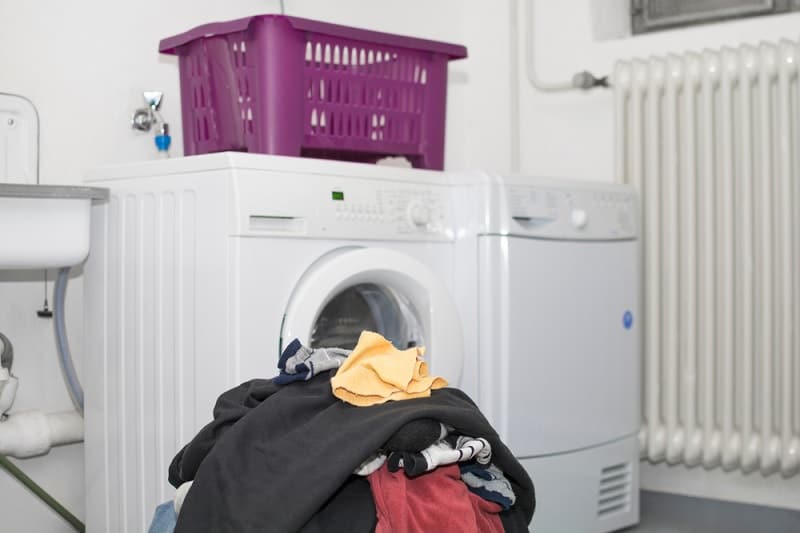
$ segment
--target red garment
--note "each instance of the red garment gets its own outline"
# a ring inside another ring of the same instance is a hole
[[[402,470],[390,473],[386,464],[379,469],[368,477],[375,504],[378,520],[375,533],[457,532],[462,533],[503,533],[504,529],[499,514],[501,507],[470,492],[460,476],[458,465],[443,466],[410,480]]]

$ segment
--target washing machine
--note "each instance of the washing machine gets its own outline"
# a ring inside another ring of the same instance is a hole
[[[640,323],[638,217],[637,197],[631,188],[621,185],[470,172],[452,177],[461,185],[454,190],[458,233],[456,279],[477,279],[474,290],[460,294],[463,322],[478,331],[478,349],[464,367],[463,380],[472,390],[481,409],[529,473],[536,486],[537,506],[531,525],[533,532],[609,532],[638,522],[638,432],[640,424]]]
[[[173,489],[167,484],[167,467],[174,454],[212,418],[212,408],[219,393],[250,378],[275,376],[280,349],[295,337],[308,346],[354,346],[362,329],[378,330],[399,347],[424,345],[432,373],[459,385],[465,345],[474,347],[477,341],[466,341],[453,294],[459,293],[454,274],[456,231],[452,216],[451,182],[441,172],[240,153],[223,153],[105,168],[92,172],[87,181],[110,189],[110,201],[94,209],[91,255],[85,267],[87,357],[84,362],[86,450],[87,526],[90,531],[145,531],[156,505],[173,497]]]

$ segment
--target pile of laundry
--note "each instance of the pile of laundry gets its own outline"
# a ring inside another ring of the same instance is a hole
[[[176,455],[169,468],[169,482],[178,489],[175,500],[158,507],[150,533],[214,531],[397,532],[424,531],[483,532],[526,531],[536,506],[532,481],[469,397],[439,377],[429,376],[422,346],[399,351],[377,333],[364,331],[353,351],[334,348],[309,349],[296,340],[285,348],[279,362],[280,373],[276,378],[251,380],[219,396],[212,421]]]

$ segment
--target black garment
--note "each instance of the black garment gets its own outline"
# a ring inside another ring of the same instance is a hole
[[[425,457],[420,452],[391,452],[387,458],[387,469],[391,472],[396,472],[402,468],[405,475],[411,479],[418,477],[428,471],[428,463]]]
[[[389,439],[382,447],[387,452],[418,452],[425,449],[440,439],[442,435],[442,425],[436,420],[423,418],[411,421],[403,426],[394,434]]]
[[[377,520],[374,501],[370,485],[366,477],[353,475],[348,480],[335,494],[331,499],[322,506],[301,529],[301,533],[371,533],[375,531]]]
[[[194,483],[185,500],[177,521],[176,533],[209,531],[220,532],[274,531],[282,533],[300,530],[340,488],[364,459],[373,453],[407,422],[422,418],[432,418],[453,427],[457,433],[486,438],[492,445],[494,462],[507,476],[517,497],[516,506],[500,514],[506,531],[526,531],[533,514],[535,503],[533,484],[527,474],[470,399],[458,389],[433,390],[431,397],[397,401],[366,407],[356,407],[336,399],[331,393],[330,378],[336,372],[330,370],[309,381],[277,386],[269,380],[253,380],[222,394],[214,410],[214,418],[175,458],[170,467],[170,482],[175,486],[194,478]]]

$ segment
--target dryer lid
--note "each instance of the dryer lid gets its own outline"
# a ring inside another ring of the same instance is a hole
[[[459,384],[463,362],[463,335],[457,310],[444,284],[427,266],[410,256],[396,251],[379,248],[343,248],[327,254],[314,263],[303,275],[293,291],[284,316],[281,333],[281,349],[295,337],[307,346],[338,346],[352,349],[362,329],[373,329],[387,337],[398,349],[420,344],[426,345],[426,358],[433,374],[443,376],[453,385]]]

